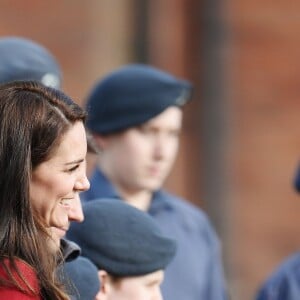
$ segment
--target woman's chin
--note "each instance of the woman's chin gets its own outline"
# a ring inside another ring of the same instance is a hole
[[[50,234],[51,238],[49,238],[49,248],[55,253],[59,251],[60,247],[60,240],[64,237],[65,233],[65,231],[55,227],[51,227]]]

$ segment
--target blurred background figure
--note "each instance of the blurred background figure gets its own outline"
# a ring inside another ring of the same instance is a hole
[[[185,200],[161,188],[172,168],[177,155],[182,124],[183,110],[185,105],[191,98],[192,86],[190,82],[175,77],[170,74],[153,67],[143,64],[130,64],[122,67],[109,74],[95,85],[87,100],[86,108],[88,112],[87,126],[93,136],[100,153],[98,157],[97,166],[91,178],[91,189],[82,195],[82,199],[86,201],[103,198],[118,198],[150,214],[155,220],[165,234],[175,239],[178,245],[178,252],[173,261],[166,270],[164,283],[162,285],[162,294],[166,300],[178,300],[184,298],[195,300],[201,298],[208,300],[226,300],[225,283],[222,266],[219,241],[205,213]],[[175,289],[180,285],[181,289]]]
[[[233,300],[252,300],[264,280],[286,256],[300,249],[300,241],[295,237],[300,235],[300,200],[290,188],[290,177],[299,158],[299,112],[300,106],[299,73],[300,19],[298,15],[299,2],[289,5],[286,1],[190,0],[131,0],[75,1],[70,0],[46,2],[2,0],[0,14],[0,36],[22,36],[41,43],[55,55],[63,71],[63,89],[83,106],[85,98],[96,79],[121,66],[133,62],[146,63],[162,69],[182,78],[186,78],[194,84],[193,101],[185,107],[181,140],[178,156],[173,169],[165,184],[168,189],[197,205],[208,214],[222,241],[226,275]]]
[[[160,286],[164,278],[164,270],[173,258],[176,251],[176,242],[162,233],[159,227],[153,219],[147,214],[119,200],[107,198],[86,203],[83,207],[86,218],[84,222],[78,226],[72,225],[68,234],[68,237],[78,243],[82,248],[82,254],[90,259],[98,267],[98,273],[101,283],[101,287],[97,296],[96,300],[162,300]],[[81,299],[88,299],[84,293]]]
[[[300,291],[300,253],[298,252],[285,259],[275,271],[271,275],[266,281],[259,291],[256,299],[259,300],[295,300],[299,299]],[[294,186],[296,191],[300,194],[300,167],[298,167],[294,181]]]
[[[47,86],[60,89],[62,76],[60,68],[54,56],[45,48],[41,45],[29,39],[18,37],[2,37],[0,40],[0,83],[4,83],[12,81],[23,80],[36,80]]]

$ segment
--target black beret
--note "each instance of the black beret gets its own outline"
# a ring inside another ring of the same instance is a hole
[[[130,64],[119,69],[113,72],[102,80],[99,81],[92,90],[87,100],[86,106],[88,113],[87,127],[94,132],[104,134],[116,132],[131,127],[139,125],[149,120],[162,112],[170,106],[183,106],[191,97],[191,91],[192,87],[190,82],[179,79],[167,73],[150,66],[139,64]]]
[[[83,209],[85,220],[81,224],[73,223],[68,232],[68,238],[79,244],[82,250],[82,255],[87,257],[100,269],[104,270],[113,275],[120,277],[135,276],[143,275],[165,268],[174,256],[176,251],[176,244],[174,240],[163,235],[159,227],[151,216],[144,212],[118,199],[97,199],[84,204]]]
[[[74,260],[70,262],[65,263],[62,267],[62,271],[60,274],[63,283],[66,285],[68,294],[75,297],[75,299],[79,298],[80,299],[90,300],[94,300],[96,296],[100,289],[100,280],[98,274],[98,270],[96,266],[88,259],[84,257],[80,256]]]
[[[300,165],[297,169],[296,174],[294,180],[294,186],[297,192],[300,193]]]
[[[33,41],[24,38],[14,37],[5,37],[0,39],[0,83],[5,83],[10,81],[27,80],[36,80],[43,83],[44,85],[59,88],[61,83],[61,71],[55,59],[47,49]]]

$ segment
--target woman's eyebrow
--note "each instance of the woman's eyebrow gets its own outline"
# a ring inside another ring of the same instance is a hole
[[[83,159],[79,159],[77,160],[65,163],[65,165],[69,165],[83,162],[85,160]]]

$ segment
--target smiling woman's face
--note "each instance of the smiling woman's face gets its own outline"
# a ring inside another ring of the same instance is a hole
[[[60,243],[60,239],[64,236],[69,227],[69,223],[72,219],[75,207],[81,211],[79,196],[79,192],[89,189],[89,182],[86,176],[86,157],[87,147],[85,130],[82,122],[77,122],[66,132],[62,138],[62,142],[58,146],[50,159],[40,164],[33,170],[30,185],[30,194],[31,204],[34,210],[45,223],[49,230],[50,234],[55,245],[58,247]]]

